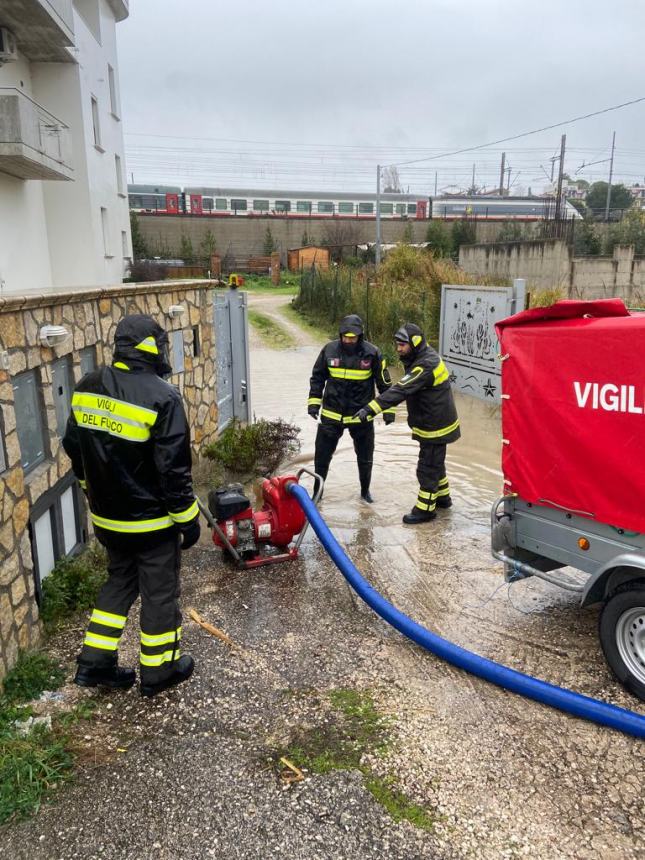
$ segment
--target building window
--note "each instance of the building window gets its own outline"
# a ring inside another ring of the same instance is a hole
[[[334,212],[334,206],[333,202],[325,201],[319,201],[317,204],[317,209],[318,213],[322,213],[329,214]]]
[[[381,214],[393,214],[394,208],[394,204],[390,203],[380,203],[380,210]]]
[[[193,338],[193,356],[197,358],[200,356],[201,351],[201,347],[199,330],[199,326],[195,326],[192,328]]]
[[[312,213],[312,203],[309,201],[296,201],[296,212],[301,213]]]
[[[227,202],[227,198],[215,198],[215,209],[219,211],[226,210],[228,209]]]
[[[124,189],[122,163],[121,159],[119,155],[115,154],[115,167],[116,177],[117,193],[120,195],[125,196]]]
[[[260,212],[269,212],[269,200],[253,200],[253,210]]]
[[[56,419],[56,427],[58,436],[62,438],[65,432],[68,417],[70,412],[73,387],[72,367],[70,356],[65,356],[52,362],[52,378],[53,396]]]
[[[40,405],[40,396],[38,388],[38,379],[35,371],[31,370],[17,375],[13,380],[14,404],[18,437],[21,453],[21,465],[26,474],[45,460],[45,444],[42,413]]]
[[[287,200],[275,200],[275,210],[278,212],[287,212],[287,213],[291,211],[291,202]]]
[[[81,378],[96,369],[96,350],[94,346],[90,346],[82,349],[79,351],[80,365]]]
[[[108,74],[110,98],[110,106],[112,115],[117,119],[119,119],[119,104],[118,93],[115,70],[108,63]]]
[[[37,591],[40,597],[42,582],[51,572],[59,559],[74,553],[81,547],[85,537],[82,522],[82,506],[74,477],[71,473],[57,483],[53,488],[38,499],[32,509],[30,527]]]
[[[359,214],[373,214],[374,210],[374,203],[359,203]]]
[[[91,98],[91,105],[92,117],[93,131],[94,145],[102,151],[103,151],[101,143],[101,135],[99,113],[98,100],[93,95]]]
[[[122,255],[124,259],[130,259],[129,247],[127,231],[121,231],[122,245]]]
[[[108,209],[102,206],[100,210],[101,214],[101,222],[105,257],[112,257],[111,248],[109,228]]]
[[[338,210],[340,214],[353,214],[354,210],[354,204],[350,202],[340,202],[338,205]]]

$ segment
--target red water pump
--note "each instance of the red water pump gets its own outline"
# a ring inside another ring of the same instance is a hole
[[[306,520],[303,510],[287,489],[288,483],[298,483],[298,478],[292,475],[265,479],[262,484],[263,507],[258,512],[253,510],[241,484],[233,484],[210,491],[208,498],[208,508],[212,516],[213,542],[229,552],[243,568],[250,568],[295,559],[298,555],[299,539],[294,547],[289,546],[294,537],[304,531]],[[282,551],[277,553],[270,551],[273,547]]]

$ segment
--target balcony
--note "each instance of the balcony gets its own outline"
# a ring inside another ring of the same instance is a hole
[[[117,22],[119,22],[125,19],[129,16],[129,0],[108,0],[110,6]]]
[[[63,123],[23,93],[15,88],[0,88],[0,171],[25,180],[69,180],[75,178],[71,163],[71,137],[69,128]]]
[[[74,44],[72,0],[3,0],[0,4],[0,25],[12,31],[16,38],[20,52],[33,62],[76,62],[67,49]]]

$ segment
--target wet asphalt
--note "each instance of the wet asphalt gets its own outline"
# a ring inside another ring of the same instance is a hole
[[[65,699],[92,696],[99,708],[78,739],[82,763],[77,779],[29,821],[0,830],[0,858],[186,858],[217,857],[372,858],[514,857],[635,858],[643,853],[643,742],[567,716],[491,686],[445,664],[402,638],[359,601],[309,532],[298,562],[248,573],[230,568],[206,539],[185,555],[182,602],[228,633],[240,647],[230,649],[187,620],[184,625],[184,649],[195,656],[198,667],[191,682],[148,703],[135,692],[106,696],[64,688]],[[574,596],[534,579],[506,586],[489,550],[489,510],[501,489],[499,413],[494,405],[459,397],[463,439],[449,448],[447,466],[455,506],[421,527],[403,526],[400,516],[414,504],[416,450],[400,407],[393,427],[378,421],[372,507],[360,501],[352,441],[344,436],[334,459],[320,510],[359,569],[393,603],[417,621],[466,648],[546,680],[645,714],[645,707],[619,687],[606,666],[597,638],[597,609],[579,610]],[[337,771],[285,787],[272,756],[299,730],[319,720],[328,691],[341,687],[370,691],[380,710],[392,720],[393,740],[386,755],[365,758],[372,771],[395,779],[408,798],[427,809],[436,822],[431,832],[393,821],[366,789],[359,771]],[[251,303],[292,330],[298,346],[275,352],[252,337],[252,409],[257,417],[281,417],[302,426],[302,451],[293,467],[311,466],[316,424],[306,413],[307,379],[320,346],[280,313],[286,297],[252,296]],[[61,634],[54,645],[64,659],[73,659],[81,628]],[[136,661],[136,622],[125,635],[122,662]]]

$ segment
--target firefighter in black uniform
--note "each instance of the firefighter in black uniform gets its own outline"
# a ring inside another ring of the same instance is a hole
[[[315,472],[326,479],[333,454],[345,429],[349,430],[357,457],[361,497],[367,502],[373,502],[370,490],[374,448],[374,429],[371,416],[364,424],[354,417],[357,409],[375,395],[375,383],[380,393],[386,391],[392,382],[380,349],[363,339],[363,323],[358,315],[349,315],[342,320],[339,327],[339,339],[329,342],[322,350],[312,370],[307,412],[315,419],[320,415],[315,447]],[[393,408],[384,411],[383,419],[387,425],[395,421],[395,412]]]
[[[85,375],[75,389],[63,445],[72,462],[74,472],[86,494],[96,535],[109,553],[109,577],[98,596],[80,654],[75,682],[84,687],[130,688],[135,680],[135,670],[118,666],[117,650],[131,604],[141,594],[140,637],[140,668],[141,694],[149,697],[189,678],[195,666],[190,656],[180,656],[181,616],[178,603],[179,591],[180,551],[194,545],[200,536],[199,513],[192,487],[189,428],[179,392],[161,377],[170,375],[167,334],[149,315],[130,315],[121,320],[116,328],[113,364]]]
[[[357,412],[355,417],[362,421],[368,421],[376,415],[406,400],[408,413],[408,422],[413,436],[420,444],[417,474],[419,489],[416,502],[410,513],[403,516],[403,523],[416,524],[435,519],[436,507],[448,508],[452,505],[449,484],[445,468],[446,445],[460,438],[459,422],[449,380],[449,373],[441,357],[427,344],[420,327],[410,323],[401,327],[394,336],[396,348],[406,372],[402,379]]]

